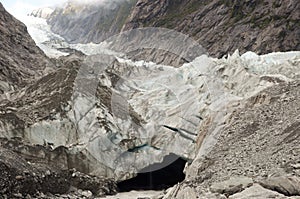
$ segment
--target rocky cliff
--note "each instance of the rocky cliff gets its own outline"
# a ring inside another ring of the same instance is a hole
[[[1,39],[0,48],[0,93],[7,91],[13,90],[16,88],[23,87],[32,80],[40,77],[47,72],[48,68],[52,66],[50,62],[43,52],[35,44],[35,43],[28,33],[25,25],[16,19],[5,10],[1,3],[0,6],[0,41]]]
[[[232,53],[238,48],[241,52],[251,51],[262,54],[279,51],[300,50],[299,42],[300,26],[299,4],[297,0],[286,1],[268,0],[249,0],[245,1],[227,0],[222,1],[216,0],[212,1],[206,0],[163,0],[159,1],[143,0],[139,0],[136,5],[122,31],[140,27],[164,27],[177,30],[194,38],[205,48],[207,49],[210,55],[218,57]]]

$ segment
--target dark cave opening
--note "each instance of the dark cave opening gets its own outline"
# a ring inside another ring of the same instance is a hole
[[[183,172],[185,165],[187,161],[174,154],[170,154],[165,157],[164,158],[162,163],[156,163],[149,166],[143,169],[138,173],[136,177],[118,183],[119,192],[126,192],[134,190],[160,190],[168,188],[178,183],[178,182],[182,182],[185,178],[185,174]]]

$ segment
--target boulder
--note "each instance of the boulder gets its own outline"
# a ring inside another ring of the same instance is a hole
[[[271,177],[266,179],[259,182],[260,185],[266,188],[271,190],[276,191],[287,196],[300,196],[300,178],[297,176],[282,176],[278,177]]]
[[[254,185],[250,187],[239,193],[237,193],[229,197],[229,199],[262,199],[271,198],[282,199],[286,198],[283,194],[277,193],[279,192],[269,190],[264,188],[258,184],[254,184]]]
[[[253,184],[253,180],[251,178],[240,176],[236,177],[232,177],[228,180],[221,182],[213,183],[210,188],[212,192],[216,192],[218,193],[227,195],[231,195],[235,193],[240,192]]]

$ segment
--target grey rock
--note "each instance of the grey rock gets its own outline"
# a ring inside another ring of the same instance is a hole
[[[252,51],[261,54],[278,51],[300,50],[299,39],[300,29],[296,27],[299,20],[299,5],[297,0],[293,0],[288,3],[284,1],[270,0],[272,1],[264,0],[265,1],[250,0],[246,2],[234,1],[220,1],[216,0],[212,1],[207,0],[203,1],[193,0],[180,1],[166,0],[157,1],[147,0],[139,0],[136,5],[126,24],[124,25],[123,30],[128,30],[140,27],[164,27],[177,30],[194,38],[207,49],[210,55],[220,57],[232,53],[238,48],[241,52]]]
[[[56,153],[56,152],[37,145],[33,146],[29,145],[25,145],[21,142],[6,141],[1,138],[0,145],[0,171],[2,174],[0,181],[0,194],[4,194],[11,195],[17,193],[33,195],[40,193],[40,197],[43,198],[44,193],[61,194],[68,193],[71,189],[80,189],[87,190],[81,194],[89,195],[92,193],[97,196],[101,196],[116,193],[116,185],[113,180],[84,174],[80,172],[76,172],[76,176],[72,177],[74,171],[61,168],[59,168],[57,162],[50,160],[51,153]],[[41,154],[42,151],[49,159],[47,160],[40,157],[37,159],[31,159],[24,154],[32,154],[37,153]],[[57,151],[56,155],[52,154],[57,158],[62,151]],[[23,152],[18,154],[12,151],[17,151],[21,149]],[[27,152],[23,151],[25,147],[28,151]],[[24,159],[30,159],[30,162]],[[46,176],[45,173],[49,173]]]
[[[206,166],[202,169],[203,162],[203,158],[195,161],[187,170],[188,175],[191,168],[191,179],[193,176],[192,174],[197,172],[197,175],[202,176],[208,173],[213,173],[212,177],[206,180],[205,184],[209,182],[219,182],[228,179],[234,175],[251,176],[254,180],[256,177],[269,176],[279,172],[283,175],[285,172],[292,173],[298,170],[293,169],[288,162],[294,163],[299,160],[299,147],[300,143],[298,131],[299,125],[299,119],[300,109],[294,107],[300,107],[300,101],[298,99],[282,103],[279,97],[284,95],[285,99],[299,95],[299,80],[294,82],[275,85],[263,91],[247,100],[245,105],[237,110],[229,119],[226,130],[222,132],[218,141],[211,151],[206,156],[213,160],[210,164]],[[281,119],[286,122],[280,123]]]
[[[192,199],[197,199],[197,194],[193,188],[189,187],[185,187],[176,197],[179,199],[183,199],[187,198]]]
[[[0,2],[0,71],[0,94],[5,92],[10,91],[23,87],[30,82],[39,78],[53,68],[53,65],[43,52],[43,51],[38,48],[33,40],[28,33],[25,25],[21,22],[16,19],[5,10],[5,9]]]
[[[268,178],[265,180],[260,181],[259,184],[264,187],[271,190],[276,191],[287,196],[300,196],[300,178],[296,176],[282,176],[280,177],[272,177]]]
[[[212,186],[217,192],[222,193],[226,191],[226,180],[234,176],[241,175],[251,177],[256,182],[261,182],[262,177],[265,178],[269,175],[271,188],[266,189],[257,184],[253,187],[243,190],[241,185],[227,186],[228,190],[227,195],[237,192],[238,195],[231,195],[235,198],[264,198],[268,195],[280,198],[287,198],[293,194],[298,194],[299,180],[299,175],[295,166],[299,160],[299,149],[300,143],[298,131],[299,127],[299,119],[300,109],[294,107],[300,107],[299,94],[300,82],[299,80],[288,83],[277,84],[245,100],[245,105],[239,107],[228,119],[225,130],[221,133],[217,142],[205,156],[199,155],[187,169],[187,177],[184,183],[176,190],[170,192],[180,194],[182,188],[187,184],[198,187],[197,194],[202,195],[208,187]],[[203,180],[202,177],[211,173],[210,177]],[[291,178],[281,177],[288,175],[295,175]],[[293,100],[286,100],[283,104],[281,99],[289,99],[294,98]],[[214,198],[212,195],[205,198]],[[245,197],[239,193],[241,190]],[[205,144],[212,144],[203,142]],[[257,187],[257,194],[255,191]]]
[[[286,197],[282,194],[278,193],[278,192],[263,188],[263,187],[257,184],[254,184],[254,185],[250,187],[239,193],[237,193],[229,197],[229,199],[263,199],[270,198],[281,199],[285,199]]]
[[[91,191],[84,191],[80,193],[82,194],[81,195],[87,198],[91,198],[93,195]]]
[[[226,195],[231,195],[235,193],[240,192],[246,188],[251,186],[253,184],[253,180],[250,178],[244,177],[240,176],[242,177],[231,177],[229,180],[221,182],[213,183],[210,188],[211,191]]]

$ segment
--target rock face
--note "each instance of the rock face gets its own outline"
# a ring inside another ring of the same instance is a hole
[[[299,5],[297,0],[292,0],[288,2],[273,0],[265,0],[261,1],[257,0],[251,0],[243,2],[232,0],[219,1],[217,0],[212,1],[208,0],[201,1],[195,0],[188,0],[184,1],[178,0],[162,0],[158,1],[146,0],[139,0],[136,5],[129,19],[122,30],[128,30],[140,27],[164,27],[176,30],[189,35],[197,40],[203,47],[207,49],[210,55],[218,57],[232,53],[238,48],[241,52],[252,51],[262,55],[270,52],[296,50],[300,50],[299,41],[300,30],[299,27]]]
[[[100,1],[99,3],[89,4],[83,3],[79,1],[74,1],[66,3],[64,7],[60,8],[56,8],[55,10],[48,19],[48,22],[51,26],[51,30],[56,33],[64,37],[68,42],[73,43],[89,43],[91,42],[98,43],[111,36],[119,33],[127,18],[136,2],[136,0],[131,0],[111,1],[105,0],[107,1]]]
[[[24,87],[25,84],[36,78],[40,77],[52,66],[50,62],[43,52],[37,47],[32,39],[28,33],[26,26],[16,19],[5,10],[1,3],[0,5],[0,41],[1,39],[0,48],[0,93],[7,91],[14,90],[15,88]]]

